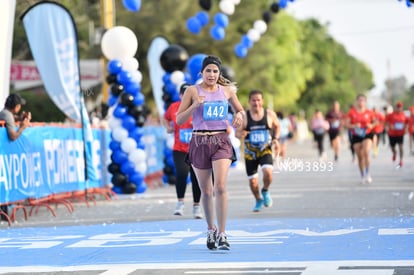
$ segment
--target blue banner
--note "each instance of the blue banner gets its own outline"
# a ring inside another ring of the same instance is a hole
[[[32,53],[46,89],[49,95],[56,105],[69,117],[81,123],[80,104],[80,83],[78,59],[76,30],[70,13],[63,7],[55,3],[46,2],[42,2],[33,6],[23,14],[22,19]]]
[[[85,177],[85,169],[84,152],[82,136],[82,129],[78,128],[47,127],[28,127],[16,141],[10,142],[7,137],[6,128],[0,128],[0,174],[0,202],[12,202],[30,198],[40,198],[52,194],[63,192],[82,190],[86,188],[103,186],[107,183],[106,166],[108,162],[109,131],[92,129],[91,156],[91,164],[96,172],[96,180],[92,186],[90,182],[86,186]]]
[[[41,127],[28,127],[17,140],[12,142],[8,140],[6,128],[0,128],[0,203],[13,202],[30,198],[39,198],[58,193],[82,190],[95,187],[104,187],[111,183],[111,175],[107,170],[110,160],[111,151],[109,145],[111,138],[109,129],[92,129],[91,142],[88,142],[91,160],[89,164],[96,172],[94,181],[85,180],[85,167],[82,129],[61,127],[45,126]],[[145,126],[143,130],[142,140],[145,144],[147,171],[146,176],[162,171],[164,166],[163,162],[166,133],[163,126]]]
[[[21,16],[29,42],[30,47],[38,69],[47,92],[58,108],[59,108],[69,117],[82,124],[83,128],[84,151],[87,169],[85,177],[88,185],[92,185],[97,184],[97,179],[96,173],[91,164],[91,133],[90,124],[80,87],[80,75],[76,29],[73,18],[67,9],[59,4],[50,2],[41,2],[32,6]]]

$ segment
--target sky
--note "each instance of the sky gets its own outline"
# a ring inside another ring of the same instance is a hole
[[[344,45],[350,54],[368,65],[374,74],[375,88],[371,91],[371,95],[378,96],[385,88],[384,81],[388,78],[394,78],[402,76],[406,77],[410,86],[414,84],[414,4],[411,8],[407,7],[405,0],[400,1],[396,0],[296,0],[293,2],[289,2],[286,12],[299,19],[316,18],[323,24],[329,23],[328,30],[335,40]]]

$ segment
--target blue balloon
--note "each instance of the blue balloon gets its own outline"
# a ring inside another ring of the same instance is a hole
[[[244,58],[247,56],[248,50],[244,45],[238,44],[237,44],[234,49],[234,51],[237,57]]]
[[[211,27],[210,32],[211,37],[216,40],[223,40],[225,37],[225,30],[224,28],[217,25],[215,25]]]
[[[191,83],[191,74],[188,72],[184,72],[184,82],[189,83]]]
[[[201,25],[201,27],[203,27],[207,25],[209,21],[209,14],[205,11],[201,11],[197,13],[195,17],[197,18]]]
[[[136,172],[130,176],[129,179],[129,180],[137,185],[137,186],[141,184],[142,183],[143,183],[145,177],[144,176],[142,173],[134,171]]]
[[[146,191],[147,187],[148,186],[144,183],[146,182],[143,182],[137,186],[136,192],[139,193],[144,193]]]
[[[118,60],[114,59],[114,60],[109,61],[107,65],[107,69],[110,74],[118,74],[122,69],[122,62]]]
[[[125,92],[134,96],[136,96],[141,90],[141,85],[139,83],[135,82],[132,82],[128,83],[125,87]]]
[[[165,146],[163,152],[164,150],[164,155],[165,157],[169,157],[172,156],[172,150],[170,148],[166,147]]]
[[[113,140],[109,143],[109,147],[114,153],[114,151],[121,150],[121,146],[120,142]]]
[[[172,102],[176,102],[181,100],[180,97],[179,93],[175,92],[172,96],[171,98]]]
[[[137,144],[137,148],[142,149],[144,150],[145,148],[145,143],[141,140],[143,139],[139,140]]]
[[[115,105],[118,101],[118,97],[113,95],[114,94],[110,94],[108,98],[108,102],[107,102],[110,107]]]
[[[171,153],[171,155],[170,156],[166,156],[166,164],[171,167],[175,167],[174,164],[173,158]]]
[[[169,83],[165,85],[165,89],[168,94],[173,95],[176,91],[177,89],[176,84],[175,84],[171,82],[172,83]]]
[[[167,72],[163,75],[163,78],[162,76],[163,83],[168,84],[166,83],[171,83],[171,73]]]
[[[144,133],[143,129],[140,127],[136,127],[132,129],[131,129],[129,133],[129,136],[134,139],[137,143],[137,145]]]
[[[191,17],[187,19],[186,24],[187,28],[190,33],[197,34],[201,31],[202,27],[201,23],[198,18],[194,17]]]
[[[126,9],[133,12],[138,12],[140,10],[141,6],[141,0],[123,0],[123,4]]]
[[[286,8],[288,3],[288,0],[280,0],[279,3],[279,7],[282,8]]]
[[[130,72],[122,70],[117,76],[117,81],[123,85],[126,86],[132,81],[132,76]]]
[[[120,168],[123,173],[127,175],[133,174],[135,170],[135,165],[130,161],[125,161],[121,164]]]
[[[112,191],[113,191],[117,194],[122,194],[123,192],[122,187],[118,186],[114,186],[112,187]]]
[[[125,129],[130,130],[131,130],[136,127],[136,121],[132,116],[128,115],[124,115],[124,117],[122,119],[122,125]]]
[[[247,35],[243,35],[241,39],[241,44],[248,49],[249,49],[253,46],[254,42],[250,39],[249,38]]]
[[[145,96],[140,92],[135,96],[133,103],[135,104],[133,105],[137,105],[139,106],[144,104],[145,100]]]
[[[222,27],[222,28],[226,28],[228,26],[229,22],[228,16],[226,14],[222,13],[217,13],[214,17],[214,21],[216,25]]]
[[[193,84],[198,80],[200,72],[201,72],[202,64],[203,61],[206,56],[207,55],[203,54],[199,53],[200,54],[195,54],[190,57],[187,62],[186,66],[188,71],[191,76],[191,80],[193,80],[189,83]]]
[[[120,150],[113,151],[112,156],[113,161],[118,164],[121,165],[125,162],[129,162],[128,158],[128,154],[120,149]]]
[[[118,118],[123,118],[127,112],[127,108],[121,104],[119,104],[114,110],[113,115]]]

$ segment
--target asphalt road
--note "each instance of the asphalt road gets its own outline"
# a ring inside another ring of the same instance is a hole
[[[407,146],[404,167],[397,169],[391,160],[391,152],[387,146],[382,145],[377,157],[372,159],[371,175],[374,181],[370,184],[361,184],[357,164],[352,162],[350,152],[344,142],[338,162],[334,162],[331,149],[326,143],[327,159],[320,162],[311,139],[301,144],[289,143],[287,158],[275,163],[274,176],[271,192],[274,202],[273,206],[258,213],[253,213],[254,199],[250,192],[242,163],[232,169],[228,178],[229,207],[228,220],[229,239],[232,249],[225,255],[210,252],[205,247],[205,220],[193,220],[191,213],[191,187],[187,189],[185,214],[181,218],[172,215],[176,203],[174,187],[162,184],[141,194],[121,195],[110,201],[100,198],[88,207],[84,202],[75,202],[73,214],[61,205],[56,209],[58,217],[53,217],[45,208],[25,221],[19,211],[17,221],[9,228],[5,222],[0,223],[0,274],[27,274],[35,272],[42,274],[264,274],[302,274],[306,275],[327,274],[392,274],[403,275],[414,274],[414,155],[409,155]],[[143,233],[148,243],[118,245],[117,249],[90,242],[108,234],[127,234],[129,243],[136,239],[129,236],[132,232],[141,237]],[[177,241],[167,241],[157,235],[158,246],[149,235],[168,232],[173,235],[191,233]],[[43,244],[49,234],[51,239],[59,239],[61,243],[48,246]],[[55,255],[64,255],[68,248],[75,249],[73,253],[61,258]],[[29,252],[35,245],[37,249],[35,261]],[[40,250],[33,240],[41,241],[44,249]],[[155,248],[158,256],[151,258]],[[123,253],[139,255],[135,258]]]

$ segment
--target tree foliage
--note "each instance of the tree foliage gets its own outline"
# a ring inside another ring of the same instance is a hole
[[[154,105],[148,71],[147,58],[148,47],[154,37],[163,36],[172,44],[178,44],[184,47],[190,56],[199,53],[219,55],[224,64],[234,70],[236,74],[235,80],[239,88],[239,98],[243,104],[247,106],[247,96],[250,90],[259,89],[264,92],[268,106],[276,110],[295,111],[302,109],[310,113],[317,107],[325,110],[335,99],[349,104],[357,93],[367,92],[373,85],[372,73],[367,66],[348,54],[345,48],[329,35],[327,28],[314,19],[301,21],[297,20],[283,11],[273,15],[273,19],[268,25],[268,29],[249,51],[246,58],[238,58],[234,53],[234,47],[253,25],[256,20],[261,19],[264,11],[269,11],[269,0],[242,1],[236,7],[235,13],[229,17],[230,23],[226,30],[225,40],[217,41],[210,37],[209,30],[212,25],[213,15],[219,11],[217,2],[213,0],[213,8],[209,11],[210,23],[197,35],[191,34],[186,28],[186,20],[201,10],[197,1],[167,0],[142,1],[141,11],[133,13],[125,9],[120,0],[116,0],[116,25],[125,26],[133,30],[138,39],[138,50],[136,56],[140,64],[140,70],[143,75],[142,89],[148,104]],[[74,18],[78,31],[80,58],[101,58],[100,46],[90,43],[91,33],[91,26],[100,27],[100,0],[60,0],[59,2],[68,8]],[[32,59],[22,23],[18,17],[31,5],[39,1],[17,1],[15,30],[13,48],[13,59]]]

